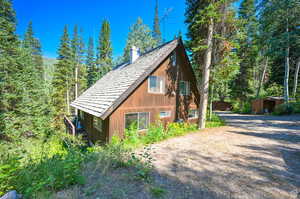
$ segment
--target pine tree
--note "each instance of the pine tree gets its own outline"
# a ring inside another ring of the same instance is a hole
[[[27,28],[24,39],[23,44],[24,47],[29,49],[31,52],[33,56],[34,60],[34,64],[35,66],[38,70],[41,78],[44,78],[44,76],[43,59],[42,54],[41,45],[38,39],[34,37],[34,33],[32,25],[32,22],[30,21]]]
[[[239,18],[244,23],[240,28],[240,30],[245,36],[239,40],[240,48],[238,52],[238,55],[241,60],[240,67],[240,71],[235,81],[233,94],[242,102],[246,102],[247,98],[254,94],[254,81],[255,77],[253,77],[254,70],[255,70],[257,65],[258,51],[258,47],[256,42],[258,30],[258,24],[256,16],[255,0],[243,0],[240,7],[239,12]]]
[[[238,57],[236,52],[239,48],[239,44],[236,42],[239,40],[240,36],[239,30],[240,26],[240,21],[236,17],[236,12],[231,6],[232,1],[224,1],[219,7],[220,20],[217,20],[215,24],[215,30],[214,43],[213,54],[211,79],[210,84],[211,84],[210,91],[210,109],[212,105],[212,101],[216,99],[223,101],[230,96],[231,86],[230,88],[231,83],[235,78],[238,73],[240,61]]]
[[[83,38],[83,29],[81,28],[79,32],[79,44],[80,48],[79,55],[79,63],[78,80],[79,86],[78,91],[80,95],[87,87],[87,68],[85,64],[85,56],[86,58],[85,52],[86,54],[85,46]]]
[[[21,83],[22,89],[22,100],[19,105],[17,109],[17,113],[14,117],[14,119],[7,123],[11,126],[18,126],[10,130],[18,133],[24,135],[33,135],[37,136],[39,135],[43,136],[51,129],[50,125],[50,121],[52,116],[52,108],[50,104],[50,96],[47,94],[45,85],[44,80],[41,76],[40,71],[36,66],[36,58],[29,49],[24,47],[19,50],[21,54],[20,59],[22,66],[22,71],[20,71]]]
[[[111,70],[112,66],[112,46],[110,38],[111,31],[109,22],[106,20],[105,19],[102,23],[101,30],[99,36],[99,43],[97,47],[97,58],[96,62],[98,69],[99,70],[97,79],[99,79],[105,75],[105,74]]]
[[[270,79],[269,83],[276,83],[280,85],[284,85],[284,92],[285,102],[288,102],[290,86],[289,85],[290,77],[290,69],[296,68],[297,61],[296,61],[299,57],[299,51],[300,47],[299,38],[300,32],[299,28],[300,8],[299,0],[263,0],[260,5],[260,20],[259,18],[260,26],[260,40],[264,46],[267,46],[266,54],[269,58],[271,69]]]
[[[187,44],[192,54],[192,62],[194,69],[199,76],[198,78],[201,82],[201,100],[199,106],[199,128],[204,128],[205,126],[207,108],[209,99],[210,97],[210,105],[212,101],[212,92],[214,85],[223,84],[227,85],[229,81],[228,77],[233,77],[233,74],[239,64],[236,55],[231,51],[235,47],[236,33],[236,26],[235,13],[230,8],[232,1],[230,0],[225,1],[209,0],[186,0],[187,7],[185,15],[188,28],[188,38],[190,39]],[[216,81],[212,76],[218,77],[223,77],[226,81],[216,83]]]
[[[89,38],[87,53],[86,61],[87,71],[87,75],[88,87],[92,86],[96,81],[97,79],[97,70],[95,62],[94,49],[94,42],[92,37]]]
[[[203,64],[203,66],[200,70],[202,71],[202,75],[201,80],[202,80],[201,87],[201,101],[199,105],[199,128],[205,128],[206,115],[208,99],[209,88],[210,68],[211,67],[213,44],[214,20],[212,17],[215,12],[215,6],[209,1],[202,0],[204,1],[187,0],[186,21],[189,30],[188,37],[192,40],[189,44],[195,57],[196,63],[199,67]],[[198,57],[202,55],[201,60]]]
[[[57,128],[61,128],[61,122],[64,114],[70,114],[70,96],[71,86],[73,74],[73,62],[72,51],[67,26],[64,27],[64,32],[61,38],[60,42],[60,46],[58,50],[58,62],[55,66],[55,69],[52,82],[53,90],[52,99],[52,103],[55,109],[55,115],[54,122]]]
[[[162,37],[160,29],[160,23],[158,9],[158,0],[156,1],[155,12],[154,20],[153,31],[153,39],[154,37],[157,42],[157,44],[160,44],[162,41]]]
[[[12,7],[11,1],[7,0],[0,0],[0,49],[0,98],[0,134],[5,131],[6,127],[5,121],[10,112],[15,111],[17,105],[20,101],[22,96],[20,94],[22,90],[19,83],[19,78],[18,74],[22,67],[17,61],[19,54],[18,50],[19,44],[17,37],[15,33],[16,27],[16,23],[15,12]]]
[[[147,25],[143,24],[143,22],[141,18],[138,18],[136,23],[134,24],[130,27],[130,31],[127,38],[126,45],[123,56],[124,61],[129,61],[130,59],[130,50],[132,46],[135,46],[139,48],[141,54],[142,53],[143,53],[150,49],[151,49],[157,46],[157,40],[153,38],[150,28]]]
[[[71,101],[72,101],[77,98],[80,93],[86,88],[86,72],[84,64],[84,55],[85,51],[84,48],[84,44],[82,36],[83,32],[81,29],[79,34],[78,30],[78,26],[76,24],[73,31],[73,36],[71,41],[72,57],[73,73],[72,86],[72,90],[74,95],[71,96]]]
[[[0,51],[0,89],[1,93],[0,98],[0,134],[4,132],[6,134],[16,139],[25,134],[40,134],[49,128],[49,118],[51,110],[48,106],[48,97],[44,91],[43,79],[40,76],[40,71],[36,66],[35,57],[31,48],[21,45],[15,33],[16,22],[15,21],[15,14],[10,1],[4,0],[0,0],[0,24],[1,28]]]

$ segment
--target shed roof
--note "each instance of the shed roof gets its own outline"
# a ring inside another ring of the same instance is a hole
[[[177,46],[179,43],[180,39],[176,39],[171,41],[149,51],[140,56],[135,62],[131,63],[126,63],[118,66],[104,76],[100,79],[92,86],[88,89],[74,101],[70,104],[75,108],[88,113],[97,117],[104,119],[128,97],[160,64]]]

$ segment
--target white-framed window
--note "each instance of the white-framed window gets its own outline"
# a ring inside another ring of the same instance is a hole
[[[161,117],[159,118],[166,118],[171,116],[171,111],[161,111],[159,116]]]
[[[190,109],[192,110],[189,110],[188,114],[188,118],[191,119],[199,118],[198,117],[198,110],[194,109]]]
[[[102,127],[103,123],[102,125],[103,120],[97,117],[93,116],[93,128],[99,131],[102,131]]]
[[[176,56],[176,52],[174,50],[170,57],[171,63],[172,66],[176,66],[177,62],[176,58],[177,60]]]
[[[129,113],[125,114],[125,128],[127,129],[132,128],[130,127],[137,128],[139,130],[144,130],[148,129],[150,120],[150,113],[148,112],[141,112],[137,113]]]
[[[165,91],[165,81],[164,77],[154,76],[149,76],[148,81],[148,92],[151,93],[162,93],[162,95]]]
[[[179,86],[180,95],[190,95],[190,85],[188,81],[180,81]]]

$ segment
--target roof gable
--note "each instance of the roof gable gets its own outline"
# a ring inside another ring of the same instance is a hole
[[[162,45],[140,56],[134,63],[130,64],[124,64],[114,69],[108,73],[99,80],[92,86],[88,89],[74,101],[71,104],[71,106],[95,116],[104,119],[110,115],[153,71],[158,67],[163,60],[167,58],[174,49],[180,44],[182,45],[182,42],[178,39],[177,39]]]

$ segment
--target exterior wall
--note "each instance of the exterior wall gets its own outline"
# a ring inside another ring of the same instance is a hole
[[[94,128],[93,123],[93,117],[96,117],[94,116],[84,112],[84,116],[83,120],[81,120],[86,131],[88,136],[88,139],[93,141],[94,142],[98,141],[103,142],[107,142],[108,140],[108,134],[109,122],[109,118],[103,120],[102,127],[102,131],[101,133],[98,129]]]
[[[150,123],[153,123],[158,120],[160,111],[171,111],[171,117],[160,119],[165,125],[169,122],[175,121],[177,117],[187,121],[188,115],[188,111],[191,107],[196,110],[199,98],[199,95],[194,77],[188,62],[184,57],[185,53],[182,48],[176,48],[177,56],[177,65],[180,69],[179,72],[178,79],[188,81],[190,82],[190,89],[191,93],[190,96],[179,96],[177,76],[177,66],[171,66],[169,57],[165,60],[162,63],[151,75],[165,77],[165,94],[156,94],[148,92],[148,78],[109,116],[109,139],[113,135],[117,135],[124,138],[125,120],[125,113],[144,112],[150,112]],[[192,122],[196,122],[197,118],[189,121]],[[176,114],[177,111],[178,116]]]
[[[252,113],[256,114],[263,113],[263,100],[261,99],[255,99],[257,100],[253,100],[252,103]]]

